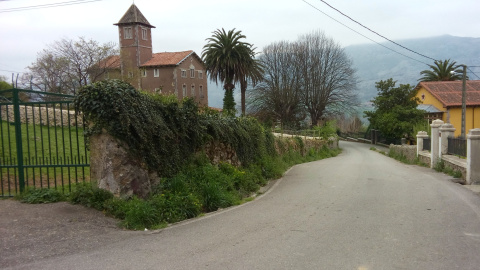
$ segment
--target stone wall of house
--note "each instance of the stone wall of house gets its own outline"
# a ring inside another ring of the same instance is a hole
[[[20,115],[21,123],[33,124],[47,126],[61,126],[65,127],[72,126],[76,126],[77,122],[79,127],[83,125],[83,117],[75,115],[75,111],[71,110],[56,108],[49,108],[34,106],[28,106],[20,105]],[[13,123],[14,121],[14,110],[13,105],[6,105],[4,106],[0,106],[1,114],[1,121],[7,121]]]

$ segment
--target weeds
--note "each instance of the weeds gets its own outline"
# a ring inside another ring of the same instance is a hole
[[[28,188],[22,193],[16,196],[15,198],[20,201],[24,203],[35,204],[48,203],[52,203],[56,202],[63,201],[65,200],[65,196],[59,191],[55,189],[40,189]]]
[[[440,159],[439,160],[439,161],[435,164],[434,169],[439,172],[442,172],[455,178],[460,178],[463,176],[461,171],[457,170],[455,170],[452,168],[448,166],[446,166],[444,161]]]

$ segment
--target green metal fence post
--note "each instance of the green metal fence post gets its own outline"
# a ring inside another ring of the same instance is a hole
[[[16,143],[17,155],[18,173],[20,192],[23,192],[25,188],[24,170],[23,157],[23,149],[22,142],[21,125],[20,108],[19,89],[13,89],[13,101],[14,113],[15,131]]]

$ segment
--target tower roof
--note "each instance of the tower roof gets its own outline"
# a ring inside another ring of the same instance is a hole
[[[140,11],[134,3],[130,7],[123,16],[118,23],[114,24],[115,25],[121,25],[136,24],[140,24],[151,28],[155,28],[155,26],[151,25],[148,21]]]

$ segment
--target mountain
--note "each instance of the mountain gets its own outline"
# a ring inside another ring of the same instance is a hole
[[[362,103],[368,102],[378,94],[375,87],[375,82],[392,78],[397,81],[397,84],[409,84],[415,86],[421,76],[419,72],[430,68],[425,64],[433,64],[433,60],[421,56],[408,51],[388,42],[379,44],[352,45],[345,48],[345,51],[353,61],[353,66],[357,70],[359,97]],[[407,48],[429,57],[440,60],[450,59],[458,64],[464,64],[468,66],[480,66],[480,38],[458,37],[447,35],[437,37],[414,39],[395,41]],[[477,74],[475,75],[467,70],[467,75],[472,79],[480,79],[480,68],[469,68]],[[383,46],[389,47],[394,50],[422,62],[416,61],[385,48]]]

